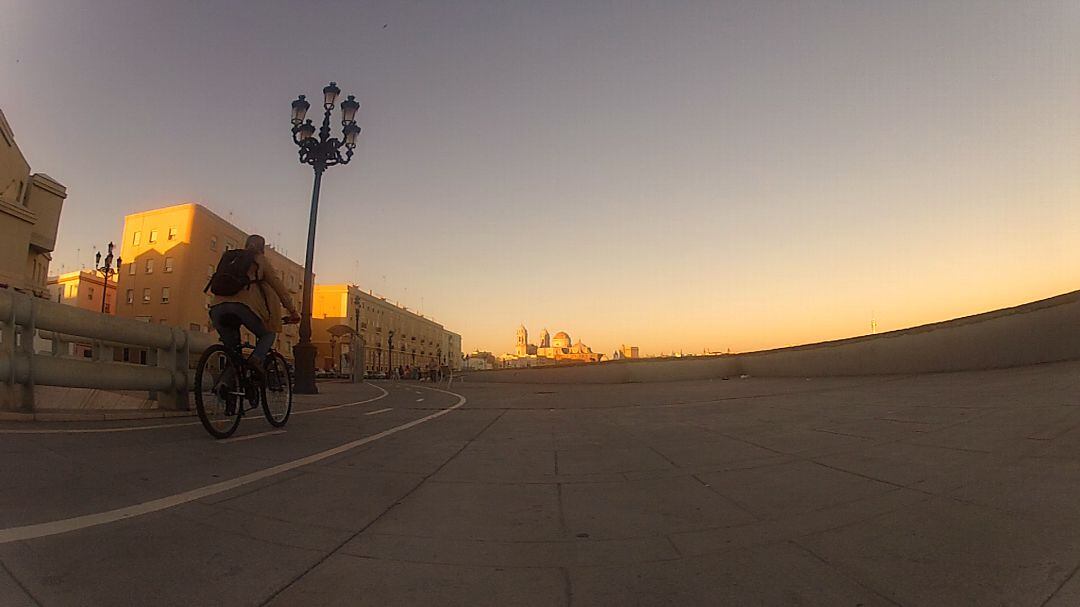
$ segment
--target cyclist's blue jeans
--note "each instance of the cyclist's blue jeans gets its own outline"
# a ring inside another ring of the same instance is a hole
[[[212,306],[209,311],[211,321],[218,333],[223,344],[232,351],[240,347],[240,327],[244,326],[256,336],[256,344],[250,357],[261,364],[275,342],[276,333],[267,328],[264,322],[250,308],[243,304],[235,302],[224,302]]]

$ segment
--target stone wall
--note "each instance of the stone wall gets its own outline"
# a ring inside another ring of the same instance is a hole
[[[906,374],[977,370],[1021,366],[1080,358],[1080,290],[1060,296],[977,315],[875,335],[729,356],[613,361],[596,364],[541,368],[485,371],[469,374],[469,381],[541,383],[612,383],[670,381],[739,376],[840,376]]]

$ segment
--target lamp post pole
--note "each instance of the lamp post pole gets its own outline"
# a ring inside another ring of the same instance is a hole
[[[351,95],[340,104],[342,112],[343,139],[331,138],[331,116],[341,89],[332,81],[324,90],[324,118],[316,136],[316,130],[310,119],[304,120],[310,105],[303,94],[292,102],[293,141],[299,148],[298,152],[300,163],[313,166],[314,176],[305,261],[305,270],[299,334],[300,340],[293,350],[296,370],[294,392],[304,394],[316,394],[315,370],[316,348],[311,342],[311,320],[313,296],[313,265],[319,196],[322,176],[326,169],[331,166],[348,164],[352,157],[360,129],[356,123],[355,116],[361,105]],[[343,156],[340,150],[343,146],[346,150]]]
[[[113,254],[114,245],[111,241],[108,245],[107,255],[102,265],[102,256],[100,251],[97,252],[95,258],[95,269],[103,275],[103,288],[101,309],[101,313],[105,314],[105,308],[107,300],[109,278],[117,273],[122,263],[122,258],[116,258],[115,270],[113,264],[114,255]]]
[[[393,373],[393,344],[394,330],[388,330],[387,344],[388,364],[388,368],[391,373]]]

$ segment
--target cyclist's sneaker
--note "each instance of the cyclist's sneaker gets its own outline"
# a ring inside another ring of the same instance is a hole
[[[266,372],[266,385],[267,389],[273,392],[280,392],[284,390],[281,375],[276,369]]]
[[[257,380],[261,384],[265,385],[267,379],[266,372],[262,363],[250,358],[246,360],[246,364],[253,374],[253,379]]]
[[[224,400],[227,395],[235,392],[236,382],[236,374],[233,367],[229,366],[220,376],[213,390],[215,394]]]

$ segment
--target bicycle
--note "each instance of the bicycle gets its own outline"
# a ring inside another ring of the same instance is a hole
[[[287,361],[278,351],[271,349],[264,362],[264,383],[255,369],[243,356],[243,351],[253,349],[253,345],[245,343],[236,351],[230,351],[222,344],[215,344],[204,352],[197,366],[195,376],[195,397],[197,413],[205,429],[216,439],[228,438],[235,432],[245,413],[261,406],[266,419],[273,427],[283,427],[288,421],[292,407],[292,377]]]

